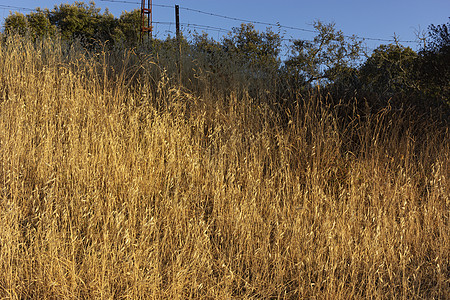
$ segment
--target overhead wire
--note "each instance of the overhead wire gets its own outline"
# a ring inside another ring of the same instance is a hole
[[[180,25],[186,27],[190,27],[200,29],[204,29],[208,30],[224,32],[228,32],[229,30],[224,28],[206,25],[197,24],[191,23],[180,23]],[[175,23],[173,22],[167,22],[159,21],[155,21],[154,24],[171,25],[175,25]]]
[[[3,22],[5,19],[4,15],[5,17],[4,11],[8,9],[12,9],[20,11],[29,11],[31,12],[35,10],[35,9],[28,8],[26,7],[21,7],[8,5],[0,4],[0,9],[4,10],[3,11]],[[5,24],[1,24],[3,25],[1,27],[5,28]]]
[[[28,8],[24,7],[13,6],[0,4],[0,9],[8,9],[8,8],[20,10],[34,11],[35,9]]]
[[[319,31],[317,30],[301,28],[302,27],[289,26],[283,25],[279,23],[272,23],[232,17],[215,13],[180,6],[179,8],[183,10],[189,11],[211,16],[222,18],[230,20],[261,25],[272,26],[280,28],[312,33],[318,33]],[[349,38],[356,38],[362,40],[374,41],[389,42],[411,43],[415,43],[417,41],[407,40],[385,39],[380,38],[364,37],[355,35],[351,36],[345,34],[344,37]],[[124,3],[139,4],[138,2],[134,2],[123,0],[100,0],[106,2],[115,2]],[[157,4],[153,3],[152,6],[171,8],[173,6]]]
[[[179,8],[183,10],[221,18],[236,21],[255,24],[261,25],[272,26],[280,28],[312,33],[318,33],[318,30],[308,29],[299,27],[283,25],[279,23],[272,23],[260,21],[238,18],[219,14],[196,9],[185,7],[180,6]],[[413,43],[415,43],[418,41],[408,40],[386,39],[379,38],[365,37],[356,35],[350,36],[345,34],[344,37],[349,38],[354,38],[362,40],[385,42]],[[99,0],[105,2],[115,3],[136,4],[141,4],[135,1],[119,0]],[[0,7],[9,8],[13,8],[33,11],[34,9],[13,6],[5,5],[0,5]],[[152,6],[166,8],[173,8],[173,6],[169,5],[162,4],[152,3]],[[197,25],[207,27],[210,25]]]
[[[181,7],[179,8],[188,11],[190,11],[221,18],[249,23],[257,24],[262,25],[271,26],[288,29],[306,32],[313,33],[318,33],[318,30],[307,29],[298,27],[290,26],[283,25],[279,23],[273,23],[258,21],[244,19],[232,17],[227,16],[214,13],[207,12],[195,9],[188,8],[179,6]],[[394,39],[383,39],[379,38],[363,37],[355,35],[354,36],[344,35],[344,37],[350,38],[354,37],[358,39],[376,41],[393,42],[398,41]],[[399,42],[408,43],[413,43],[417,41],[406,40],[402,41],[398,40]]]
[[[214,13],[207,12],[195,9],[188,8],[179,6],[181,7],[179,8],[188,11],[190,11],[221,18],[237,21],[248,23],[258,24],[261,25],[274,26],[282,28],[297,30],[307,32],[313,33],[317,33],[317,31],[316,30],[312,30],[301,28],[282,25],[278,23],[271,23],[259,21],[250,20],[227,16]]]
[[[120,0],[99,0],[102,2],[123,3],[130,4],[142,4],[139,2],[132,1]],[[173,8],[173,6],[169,5],[160,4],[152,3],[152,6],[158,7],[169,8]]]

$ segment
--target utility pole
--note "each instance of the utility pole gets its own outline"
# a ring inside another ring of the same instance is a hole
[[[175,5],[175,10],[176,26],[176,34],[178,40],[180,37],[180,27],[179,10],[179,5]]]
[[[146,5],[145,0],[141,0],[141,17],[142,21],[141,32],[141,40],[144,33],[146,32],[148,36],[148,40],[150,40],[152,33],[152,27],[153,29],[152,22],[152,0],[148,0],[147,4],[147,8]]]
[[[175,9],[176,29],[176,34],[177,42],[179,50],[178,63],[178,81],[180,88],[181,86],[181,85],[182,71],[181,73],[182,68],[181,57],[182,59],[181,42],[180,26],[179,11],[179,5],[175,5]]]

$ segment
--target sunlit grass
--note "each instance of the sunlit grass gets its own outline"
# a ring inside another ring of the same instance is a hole
[[[411,125],[407,113],[384,110],[343,126],[331,107],[323,105],[320,97],[311,96],[292,106],[285,123],[270,106],[240,93],[230,93],[225,99],[196,95],[172,85],[156,61],[151,63],[160,73],[151,76],[139,70],[149,65],[136,65],[132,53],[126,54],[121,66],[108,65],[106,53],[90,56],[77,49],[63,49],[58,42],[27,43],[17,37],[0,44],[0,194],[0,297],[13,299],[124,298],[158,299],[163,298],[247,298],[326,299],[373,298],[379,299],[450,298],[449,168],[450,150],[448,131],[420,120]]]

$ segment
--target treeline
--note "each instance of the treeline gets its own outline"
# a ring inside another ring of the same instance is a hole
[[[139,9],[131,12],[124,12],[118,19],[107,10],[101,13],[101,9],[96,7],[94,2],[87,3],[75,1],[74,4],[62,4],[51,9],[44,9],[38,8],[34,11],[26,15],[16,12],[8,16],[5,20],[4,28],[6,34],[17,33],[23,35],[27,34],[32,39],[40,38],[46,36],[52,37],[59,35],[65,40],[71,41],[77,39],[82,40],[85,44],[102,41],[119,42],[124,42],[131,47],[138,42],[139,36],[139,27],[141,20]]]
[[[182,65],[182,85],[193,90],[207,84],[214,93],[226,93],[240,87],[256,99],[267,99],[274,103],[291,103],[298,100],[299,95],[310,92],[315,87],[335,101],[357,99],[365,99],[365,105],[375,108],[391,105],[399,109],[414,107],[426,111],[430,110],[448,111],[450,104],[450,23],[439,25],[430,25],[426,39],[421,50],[417,52],[398,43],[378,46],[370,55],[365,53],[361,40],[355,37],[348,38],[332,24],[325,24],[318,21],[314,24],[317,35],[311,42],[299,39],[291,42],[288,55],[281,56],[283,37],[269,28],[263,32],[256,30],[252,24],[241,24],[218,42],[205,34],[191,33],[190,38],[182,37],[180,46],[175,38],[145,40],[145,35],[141,41],[140,32],[141,20],[139,10],[124,12],[117,19],[107,10],[102,13],[93,3],[76,2],[72,4],[62,4],[51,9],[39,9],[26,15],[19,13],[10,14],[5,21],[4,35],[21,34],[35,40],[44,37],[58,37],[67,42],[77,41],[90,50],[101,44],[111,50],[136,48],[144,51],[151,54],[168,65],[164,66],[175,79]],[[182,58],[177,57],[181,48]]]

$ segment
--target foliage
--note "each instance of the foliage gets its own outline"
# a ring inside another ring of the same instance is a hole
[[[356,64],[361,52],[361,42],[356,37],[346,38],[341,31],[336,31],[334,23],[324,24],[319,21],[315,21],[314,27],[318,33],[313,41],[298,40],[294,40],[291,50],[291,56],[286,62],[286,66],[294,70],[306,79],[306,83],[319,82],[329,82],[335,80],[343,70]]]
[[[100,9],[96,8],[94,3],[91,1],[89,5],[82,2],[76,2],[73,4],[62,4],[54,8],[49,15],[50,22],[59,28],[63,37],[67,39],[82,38],[93,39],[97,32],[99,26],[100,14],[99,16]]]
[[[220,87],[213,92],[226,93],[231,91],[241,85],[252,97],[259,98],[262,90],[266,90],[264,93],[273,95],[275,85],[277,81],[278,70],[281,63],[279,56],[281,45],[281,37],[268,28],[265,32],[260,32],[251,24],[243,24],[239,27],[234,28],[219,42],[208,37],[206,33],[200,34],[194,33],[189,54],[195,61],[198,67],[202,69],[206,72],[206,81]]]
[[[395,44],[380,45],[365,62],[360,69],[360,76],[365,89],[374,93],[388,97],[391,97],[395,94],[407,93],[416,87],[414,80],[414,68],[418,55],[410,48]]]
[[[205,60],[212,65],[217,64],[225,54],[225,50],[222,44],[209,37],[206,33],[198,34],[195,33],[193,36],[193,40],[192,42],[193,46],[193,50],[201,55],[203,55]]]
[[[27,20],[26,16],[21,13],[17,12],[13,13],[15,14],[10,14],[5,20],[5,26],[4,24],[6,34],[19,34],[24,35],[26,32],[27,24]]]
[[[239,61],[257,69],[276,70],[280,63],[278,56],[280,52],[281,42],[281,38],[279,34],[275,33],[269,28],[264,32],[260,32],[254,28],[254,24],[240,24],[242,26],[233,28],[231,32],[225,37],[224,37],[222,42],[225,50],[231,58],[238,59]]]
[[[27,26],[30,30],[31,35],[35,38],[39,37],[50,36],[54,36],[56,33],[56,26],[52,24],[48,18],[48,11],[44,11],[38,8],[37,8],[35,12],[30,12],[27,16]]]
[[[446,24],[437,25],[433,25],[435,24],[430,25],[428,35],[429,33],[429,38],[427,46],[424,50],[435,53],[446,53],[449,51],[450,43],[450,22]]]
[[[116,41],[124,41],[127,46],[136,46],[140,38],[141,15],[139,10],[135,9],[130,12],[124,11],[121,15],[118,21],[118,27],[116,32],[114,36]]]
[[[447,104],[450,108],[450,25],[450,23],[435,26],[434,24],[429,27],[429,36],[427,45],[420,53],[420,59],[418,62],[417,68],[419,75],[419,80],[421,88],[427,95],[429,97],[437,99],[441,104]]]
[[[56,6],[51,10],[48,9],[44,10],[37,8],[36,12],[32,12],[25,16],[18,13],[8,16],[5,21],[6,33],[18,33],[23,35],[29,32],[34,37],[54,36],[58,32],[65,41],[72,41],[75,39],[81,39],[87,45],[93,42],[97,42],[124,43],[128,46],[136,46],[139,39],[140,14],[138,9],[131,12],[123,12],[119,19],[115,18],[107,9],[101,15],[100,8],[96,7],[94,2],[87,3],[75,1],[74,4],[63,4]]]

